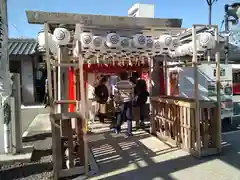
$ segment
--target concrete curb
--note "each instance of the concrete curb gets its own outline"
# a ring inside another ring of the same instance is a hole
[[[11,164],[17,162],[27,163],[31,162],[33,151],[34,151],[34,147],[32,146],[25,146],[27,147],[23,147],[22,151],[18,154],[0,154],[0,164]]]

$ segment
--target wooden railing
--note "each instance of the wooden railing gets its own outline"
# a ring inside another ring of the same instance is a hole
[[[167,97],[152,97],[151,100],[152,109],[151,120],[151,132],[159,137],[163,141],[170,143],[170,144],[181,148],[185,150],[198,157],[205,156],[218,153],[220,148],[219,142],[221,138],[219,138],[220,134],[217,128],[220,121],[217,108],[217,104],[213,102],[209,101],[200,101],[199,120],[197,123],[195,115],[196,111],[196,105],[194,100],[190,99],[175,97]]]
[[[53,151],[53,158],[55,165],[54,171],[56,179],[63,178],[71,176],[84,174],[84,160],[85,162],[84,155],[85,157],[84,150],[84,138],[83,134],[84,129],[83,124],[84,126],[84,117],[78,112],[68,112],[64,113],[51,114],[50,117],[52,124]],[[59,125],[65,123],[64,131],[65,136],[61,135],[61,126]],[[75,131],[71,128],[73,127],[72,122],[73,117],[75,119],[76,127]]]

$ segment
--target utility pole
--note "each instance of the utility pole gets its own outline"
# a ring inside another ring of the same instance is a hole
[[[229,37],[227,34],[225,37],[224,49],[225,51],[225,64],[228,64],[229,58]],[[225,11],[224,19],[225,25],[225,31],[228,35],[229,29],[229,17],[228,12],[229,6],[227,3],[224,7]]]
[[[208,18],[208,24],[211,25],[212,23],[212,5],[218,0],[206,0],[208,5],[209,10],[208,13],[209,13]],[[208,50],[207,55],[208,63],[210,63],[211,59],[211,52],[212,51]]]
[[[0,41],[1,45],[0,49],[1,53],[0,66],[0,93],[4,96],[8,96],[9,94],[10,81],[9,66],[8,46],[8,26],[7,7],[7,0],[0,0],[0,10],[1,18]]]
[[[11,149],[11,143],[10,126],[10,122],[11,118],[9,117],[9,113],[7,113],[10,109],[10,105],[9,98],[11,91],[11,82],[9,68],[8,44],[8,27],[7,6],[7,0],[0,0],[0,15],[1,19],[0,26],[0,45],[1,43],[0,52],[0,104],[0,141],[2,142],[0,146],[0,153],[10,153]]]
[[[208,5],[209,10],[208,13],[209,13],[208,18],[208,24],[211,25],[212,23],[212,7],[215,2],[217,2],[217,0],[206,0]]]

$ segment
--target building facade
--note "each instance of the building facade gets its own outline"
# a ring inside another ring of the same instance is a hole
[[[9,52],[9,62],[10,72],[13,73],[19,73],[21,78],[21,94],[22,104],[25,105],[32,105],[38,103],[40,103],[42,98],[39,98],[39,93],[42,87],[44,92],[44,85],[41,85],[41,79],[43,78],[43,74],[40,70],[39,72],[39,67],[38,65],[41,58],[37,51],[37,41],[34,39],[21,39],[11,38],[13,39],[9,39],[9,46],[8,44]]]

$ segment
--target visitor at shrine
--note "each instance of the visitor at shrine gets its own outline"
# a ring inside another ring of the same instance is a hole
[[[108,100],[109,96],[108,88],[106,84],[107,84],[108,80],[106,76],[102,76],[100,80],[98,85],[95,87],[95,91],[94,92],[96,100],[98,104],[97,103],[98,113],[99,121],[102,123],[104,123],[104,121],[106,114],[106,104]]]
[[[120,112],[117,117],[117,125],[115,131],[116,133],[120,133],[121,131],[121,126],[126,118],[127,122],[127,127],[128,125],[127,132],[127,136],[132,136],[132,104],[134,92],[134,85],[133,83],[129,81],[128,73],[125,71],[121,73],[120,74],[120,80],[116,85],[115,100],[118,104],[119,103]]]
[[[48,105],[49,107],[50,101],[49,103],[49,98],[48,85],[48,80],[46,77],[45,82],[45,92],[44,99],[45,109]]]
[[[140,126],[143,127],[145,126],[144,121],[145,117],[146,105],[145,105],[149,96],[149,92],[147,90],[147,84],[145,80],[140,78],[138,74],[139,73],[134,73],[133,76],[134,81],[135,79],[136,85],[134,89],[134,105],[138,107],[139,107],[140,116]]]

